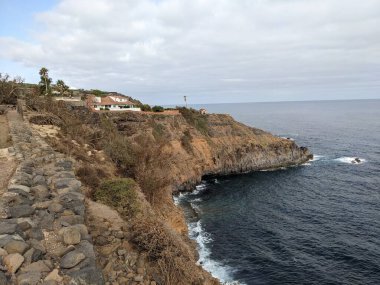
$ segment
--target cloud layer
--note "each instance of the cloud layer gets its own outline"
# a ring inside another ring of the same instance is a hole
[[[193,102],[218,102],[346,98],[361,98],[377,96],[380,90],[380,0],[354,0],[195,0],[191,1],[179,0],[80,0],[63,0],[51,10],[35,15],[39,26],[32,34],[33,42],[12,38],[0,38],[1,57],[35,68],[46,65],[56,75],[77,87],[116,90],[153,102],[180,102],[183,95],[188,95]]]

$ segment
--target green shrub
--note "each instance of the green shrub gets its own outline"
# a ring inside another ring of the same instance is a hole
[[[107,95],[108,93],[104,91],[96,89],[92,89],[90,92],[96,96],[99,97],[103,97]]]
[[[142,111],[152,111],[152,108],[149,106],[151,105],[145,104],[138,106],[140,107]]]
[[[96,190],[93,195],[95,200],[99,201],[116,209],[121,215],[128,217],[132,217],[137,214],[139,209],[137,197],[136,187],[137,187],[136,183],[133,179],[129,178],[123,178],[119,179],[107,180],[102,182]]]
[[[109,138],[113,138],[103,142],[104,144],[103,148],[104,150],[116,164],[126,175],[130,175],[133,173],[135,165],[137,160],[135,156],[134,151],[131,144],[127,138],[119,135],[113,136],[109,135]],[[107,133],[110,134],[110,132]]]
[[[164,110],[165,109],[161,106],[154,106],[152,109],[153,112],[163,112]]]

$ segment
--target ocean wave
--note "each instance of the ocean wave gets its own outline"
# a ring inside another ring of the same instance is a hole
[[[201,221],[197,221],[188,224],[189,234],[190,238],[196,241],[198,246],[198,250],[199,256],[198,264],[202,266],[206,270],[211,273],[213,277],[218,278],[223,284],[228,285],[243,285],[243,284],[233,280],[230,274],[233,272],[233,269],[218,262],[210,258],[211,252],[208,245],[213,241],[211,237],[208,233],[203,230],[202,226]]]
[[[357,157],[342,157],[334,159],[335,161],[343,163],[352,164],[361,164],[367,162],[365,159]]]

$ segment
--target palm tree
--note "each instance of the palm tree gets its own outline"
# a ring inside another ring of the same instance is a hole
[[[49,78],[48,71],[48,69],[44,67],[42,67],[39,72],[39,74],[41,77],[40,85],[42,82],[42,84],[45,88],[45,95],[48,95],[48,93],[51,81],[51,78]]]

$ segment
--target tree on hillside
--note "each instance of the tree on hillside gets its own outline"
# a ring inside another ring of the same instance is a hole
[[[41,79],[39,83],[40,89],[40,94],[43,95],[51,95],[51,84],[52,80],[49,76],[48,73],[48,69],[44,67],[42,67],[39,72],[40,77]]]
[[[57,80],[56,85],[57,89],[61,96],[64,96],[67,91],[69,90],[69,86],[66,85],[63,80]]]
[[[13,78],[8,74],[4,74],[0,73],[0,104],[16,104],[18,93],[24,80],[19,76],[17,76]]]
[[[165,109],[161,106],[155,106],[151,108],[153,112],[163,112],[164,110]]]

